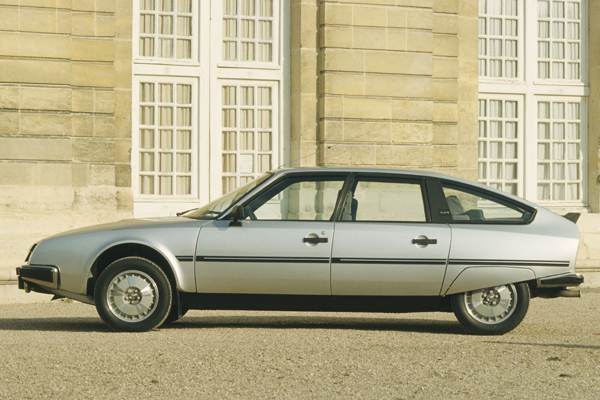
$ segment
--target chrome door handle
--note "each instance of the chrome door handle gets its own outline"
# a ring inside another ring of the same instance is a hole
[[[426,245],[433,244],[437,244],[437,239],[419,238],[417,238],[412,240],[412,244]]]
[[[322,243],[326,243],[328,242],[328,238],[323,237],[304,237],[303,240],[304,243],[309,243],[313,244]]]

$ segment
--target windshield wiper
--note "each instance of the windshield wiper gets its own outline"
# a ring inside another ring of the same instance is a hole
[[[176,216],[179,217],[191,211],[198,209],[199,208],[194,208],[184,211],[176,213]]]

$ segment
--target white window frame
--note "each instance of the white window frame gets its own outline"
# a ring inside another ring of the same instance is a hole
[[[223,14],[223,6],[212,7],[212,19],[219,22],[215,30],[219,30],[217,35],[213,30],[213,39],[218,42],[218,46],[213,42],[214,59],[218,60],[217,67],[228,68],[261,69],[262,70],[280,70],[282,66],[282,59],[281,54],[284,54],[284,33],[282,27],[290,25],[285,23],[287,14],[289,16],[289,10],[287,10],[290,6],[288,0],[273,0],[273,42],[272,49],[273,53],[271,62],[246,61],[229,61],[223,59],[223,52],[222,48],[223,44],[222,28]],[[239,45],[237,52],[239,59]],[[237,40],[239,43],[239,35]]]
[[[480,98],[507,99],[513,96],[520,96],[522,100],[522,112],[519,117],[519,129],[523,130],[523,148],[521,169],[523,175],[518,190],[519,196],[558,212],[569,210],[585,211],[588,202],[587,177],[588,160],[587,153],[587,109],[589,92],[588,81],[588,23],[587,19],[588,1],[582,0],[581,12],[582,16],[581,25],[582,34],[581,39],[581,79],[577,81],[566,80],[538,79],[537,18],[537,1],[519,0],[519,10],[523,10],[519,17],[528,27],[535,27],[535,29],[521,30],[519,40],[523,45],[524,51],[519,54],[521,62],[519,69],[523,74],[519,80],[509,80],[502,78],[479,77],[479,90]],[[581,201],[538,201],[537,196],[537,103],[540,99],[549,99],[555,102],[581,102],[581,131],[582,197]]]
[[[133,51],[132,152],[132,179],[134,194],[134,217],[143,217],[173,215],[177,212],[196,207],[221,196],[221,101],[220,87],[225,81],[248,82],[259,81],[275,85],[276,91],[273,95],[273,111],[278,114],[273,117],[274,144],[272,166],[276,168],[289,160],[290,130],[290,74],[289,55],[291,4],[286,0],[275,0],[274,15],[279,15],[273,28],[274,42],[272,63],[245,62],[241,63],[222,62],[222,0],[193,0],[194,13],[193,26],[192,60],[139,57],[139,0],[133,0]],[[198,172],[194,182],[195,188],[192,194],[186,198],[174,196],[146,196],[139,194],[140,165],[139,130],[139,84],[145,80],[151,81],[162,80],[195,81],[195,103],[192,117],[197,128],[196,164]]]
[[[199,39],[201,29],[199,29],[201,24],[200,20],[200,16],[204,15],[208,10],[206,1],[198,1],[192,0],[192,25],[191,48],[191,59],[165,58],[156,56],[152,57],[141,56],[139,53],[140,21],[140,0],[133,0],[133,20],[132,29],[133,33],[132,48],[133,62],[140,64],[161,64],[174,65],[172,64],[200,66],[199,54],[200,46]],[[159,34],[155,32],[153,35],[157,39]],[[176,37],[176,33],[172,36]]]
[[[524,98],[520,95],[500,95],[496,94],[480,93],[479,100],[485,100],[488,114],[484,120],[487,124],[491,119],[503,121],[503,136],[501,142],[505,145],[505,131],[504,129],[506,120],[504,107],[507,101],[517,102],[517,106],[516,110],[517,114],[517,132],[516,130],[517,137],[514,141],[517,145],[517,156],[516,160],[517,166],[517,178],[508,182],[505,176],[505,171],[502,172],[503,176],[500,180],[491,179],[488,170],[486,179],[479,178],[479,182],[486,184],[492,181],[497,181],[503,185],[516,183],[517,191],[516,195],[522,198],[524,187],[518,182],[523,182],[524,178],[524,162],[525,134],[523,125],[524,105]],[[489,101],[502,101],[503,105],[503,115],[499,118],[492,118],[489,114]],[[503,167],[507,161],[512,162],[504,157],[505,151],[503,147],[503,157],[499,159],[491,159],[488,147],[486,157],[478,157],[479,163],[485,162],[487,164],[494,162],[502,162]],[[488,129],[486,142],[490,142],[490,134]]]

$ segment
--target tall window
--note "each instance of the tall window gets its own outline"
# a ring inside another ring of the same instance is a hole
[[[517,0],[480,0],[479,5],[480,9],[479,24],[479,75],[489,77],[517,78],[518,70],[518,46],[519,32],[518,25],[519,9]]]
[[[578,207],[586,204],[586,156],[587,75],[582,63],[587,53],[586,21],[588,2],[584,0],[480,0],[480,81],[479,134],[479,182],[551,207]],[[508,56],[514,43],[525,51],[514,60]],[[537,27],[529,34],[511,26]],[[516,75],[509,65],[516,66]]]
[[[519,195],[518,183],[520,163],[519,162],[520,141],[518,101],[511,100],[479,99],[479,148],[478,152],[479,162],[479,182],[514,195]]]
[[[135,217],[167,215],[198,206],[240,186],[282,163],[284,145],[288,131],[283,110],[286,81],[286,60],[279,56],[289,48],[289,27],[281,27],[285,14],[290,12],[290,2],[281,0],[133,0],[133,62],[133,99],[132,178],[134,193],[134,213]]]
[[[273,0],[223,0],[223,60],[232,61],[248,61],[273,62],[274,38],[273,34],[274,20]]]
[[[196,175],[192,168],[193,146],[196,142],[192,121],[192,85],[186,84],[142,82],[139,88],[140,115],[139,128],[139,193],[143,195],[159,195],[163,196],[192,194],[192,178]]]
[[[581,1],[558,1],[538,0],[538,47],[538,75],[539,79],[580,80],[581,74]]]
[[[260,174],[273,168],[272,162],[273,154],[273,87],[224,85],[222,91],[222,192],[226,193],[246,183],[255,178]]]
[[[171,59],[192,59],[193,15],[192,0],[139,0],[139,57],[153,57]]]

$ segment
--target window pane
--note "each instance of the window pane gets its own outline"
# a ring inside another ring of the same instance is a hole
[[[477,224],[492,223],[522,223],[528,221],[532,215],[531,211],[527,210],[516,204],[512,204],[505,202],[500,203],[495,199],[493,195],[482,192],[477,192],[449,184],[443,184],[443,189],[449,209],[455,223]]]
[[[357,186],[353,196],[346,199],[342,220],[373,221],[416,222],[426,222],[422,192],[420,184],[414,183],[375,181],[360,181]]]
[[[287,179],[280,183],[263,196],[248,204],[247,209],[252,210],[258,220],[329,220],[333,214],[339,193],[345,180],[341,178],[329,178],[304,180],[299,178],[293,178]]]

